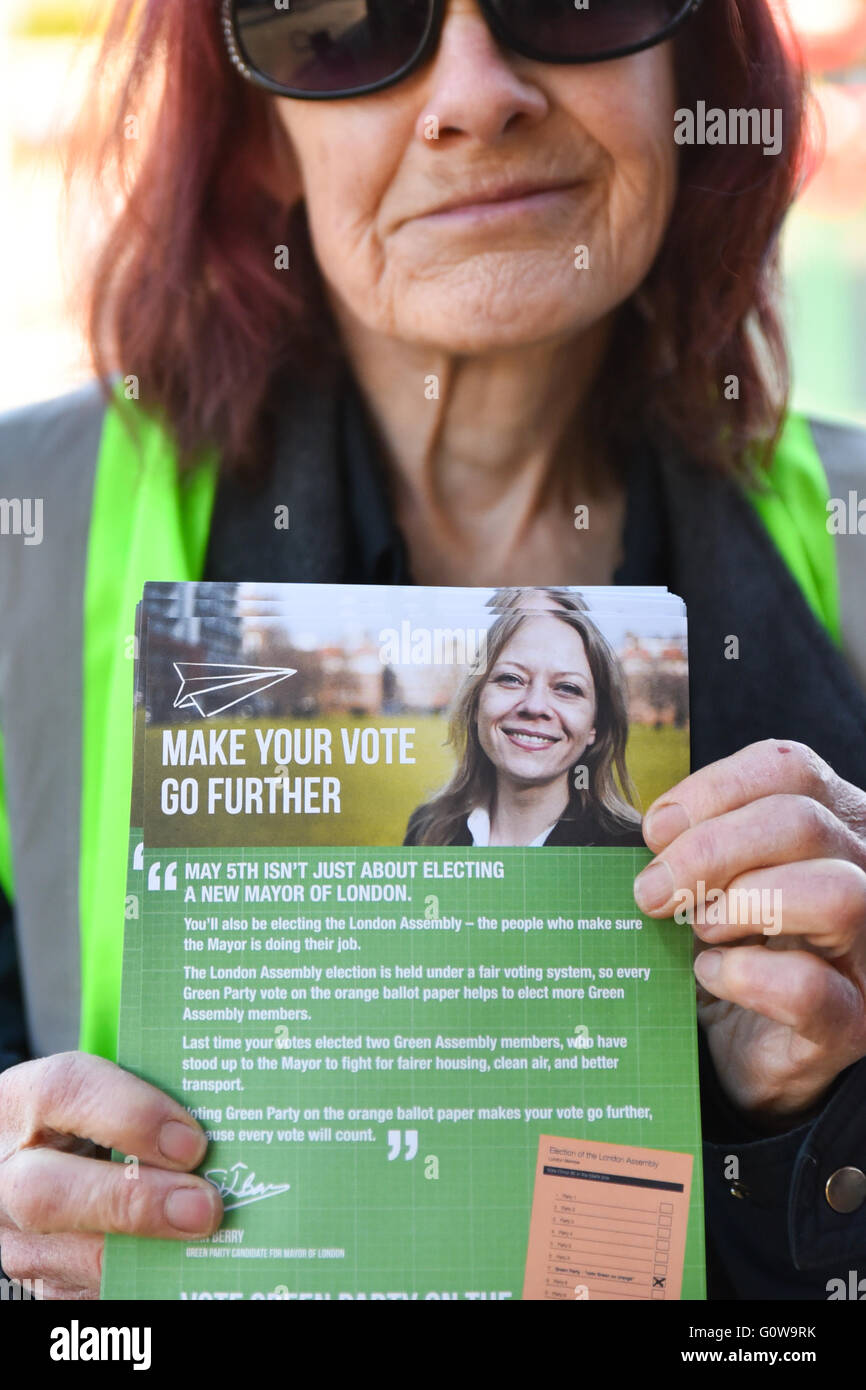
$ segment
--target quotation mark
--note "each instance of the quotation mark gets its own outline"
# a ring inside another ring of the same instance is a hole
[[[170,891],[177,887],[177,862],[173,861],[166,866],[163,880],[161,882],[161,865],[158,861],[151,865],[148,874],[148,891],[155,891],[163,890]]]
[[[403,1158],[410,1161],[418,1154],[419,1138],[417,1130],[408,1130],[404,1133],[399,1130],[389,1130],[387,1137],[389,1147],[388,1160],[393,1162],[399,1155],[403,1145],[403,1139],[405,1136],[406,1151]]]

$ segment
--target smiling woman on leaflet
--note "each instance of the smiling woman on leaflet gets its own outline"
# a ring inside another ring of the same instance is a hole
[[[457,751],[457,766],[447,786],[411,816],[404,843],[439,845],[643,845],[639,815],[616,787],[614,768],[623,787],[631,788],[625,763],[628,720],[623,676],[613,651],[588,617],[525,593],[521,606],[544,605],[544,611],[504,613],[489,630],[483,661],[468,674],[456,698],[449,735]]]
[[[801,176],[805,99],[801,74],[767,0],[616,0],[579,10],[565,0],[419,0],[412,4],[316,1],[277,11],[263,0],[116,0],[91,104],[105,124],[91,152],[93,187],[122,187],[90,286],[90,333],[97,379],[79,391],[0,420],[0,496],[44,498],[44,544],[0,547],[2,784],[0,806],[0,1259],[8,1276],[42,1278],[47,1297],[96,1297],[106,1230],[185,1241],[216,1229],[223,1211],[216,1189],[195,1174],[206,1138],[184,1107],[114,1065],[131,750],[125,741],[132,677],[123,645],[144,580],[325,581],[495,586],[666,585],[687,603],[693,773],[647,809],[642,834],[656,857],[634,885],[640,907],[668,919],[682,889],[781,889],[783,931],[769,938],[745,924],[696,926],[710,1296],[825,1298],[828,1278],[866,1258],[866,622],[853,600],[863,576],[858,540],[827,534],[826,501],[863,485],[864,433],[805,419],[789,409],[775,286],[777,236]],[[699,101],[724,110],[781,111],[782,146],[678,144],[674,134]],[[509,776],[542,754],[504,710],[502,685],[479,702],[478,737]],[[139,1157],[139,1181],[104,1160],[110,1148]],[[274,529],[275,506],[289,507],[291,532]],[[124,139],[128,113],[139,113],[139,140]],[[575,506],[588,507],[589,529],[574,528]]]

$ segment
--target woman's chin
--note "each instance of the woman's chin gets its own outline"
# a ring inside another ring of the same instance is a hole
[[[531,787],[543,788],[561,782],[565,785],[568,772],[557,769],[547,769],[531,762],[532,754],[509,760],[497,768],[498,776],[506,780],[516,789],[525,789]]]
[[[546,342],[567,341],[589,326],[599,317],[588,304],[575,301],[574,284],[562,285],[560,293],[550,293],[557,287],[555,277],[529,292],[510,275],[500,289],[495,283],[482,286],[464,281],[431,295],[408,294],[397,330],[399,337],[435,351],[479,355],[522,348]]]

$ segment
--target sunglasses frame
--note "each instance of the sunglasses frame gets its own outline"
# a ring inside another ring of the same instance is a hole
[[[237,17],[236,0],[222,0],[222,27],[230,60],[242,77],[254,85],[273,94],[300,100],[328,100],[349,99],[373,93],[395,85],[423,65],[435,50],[440,38],[447,0],[430,0],[427,28],[418,51],[409,62],[388,77],[361,87],[318,93],[298,90],[281,84],[251,66],[244,54]],[[655,46],[667,40],[701,7],[703,0],[682,0],[680,11],[660,32],[648,39],[607,52],[600,56],[591,54],[575,58],[554,60],[528,45],[516,44],[506,32],[489,0],[477,0],[494,37],[504,48],[531,60],[561,66],[583,65],[622,58]]]

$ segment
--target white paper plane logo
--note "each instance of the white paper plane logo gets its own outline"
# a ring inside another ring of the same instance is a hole
[[[181,683],[174,702],[175,709],[194,708],[204,717],[213,717],[296,674],[296,668],[260,667],[226,663],[175,663],[174,667]]]

